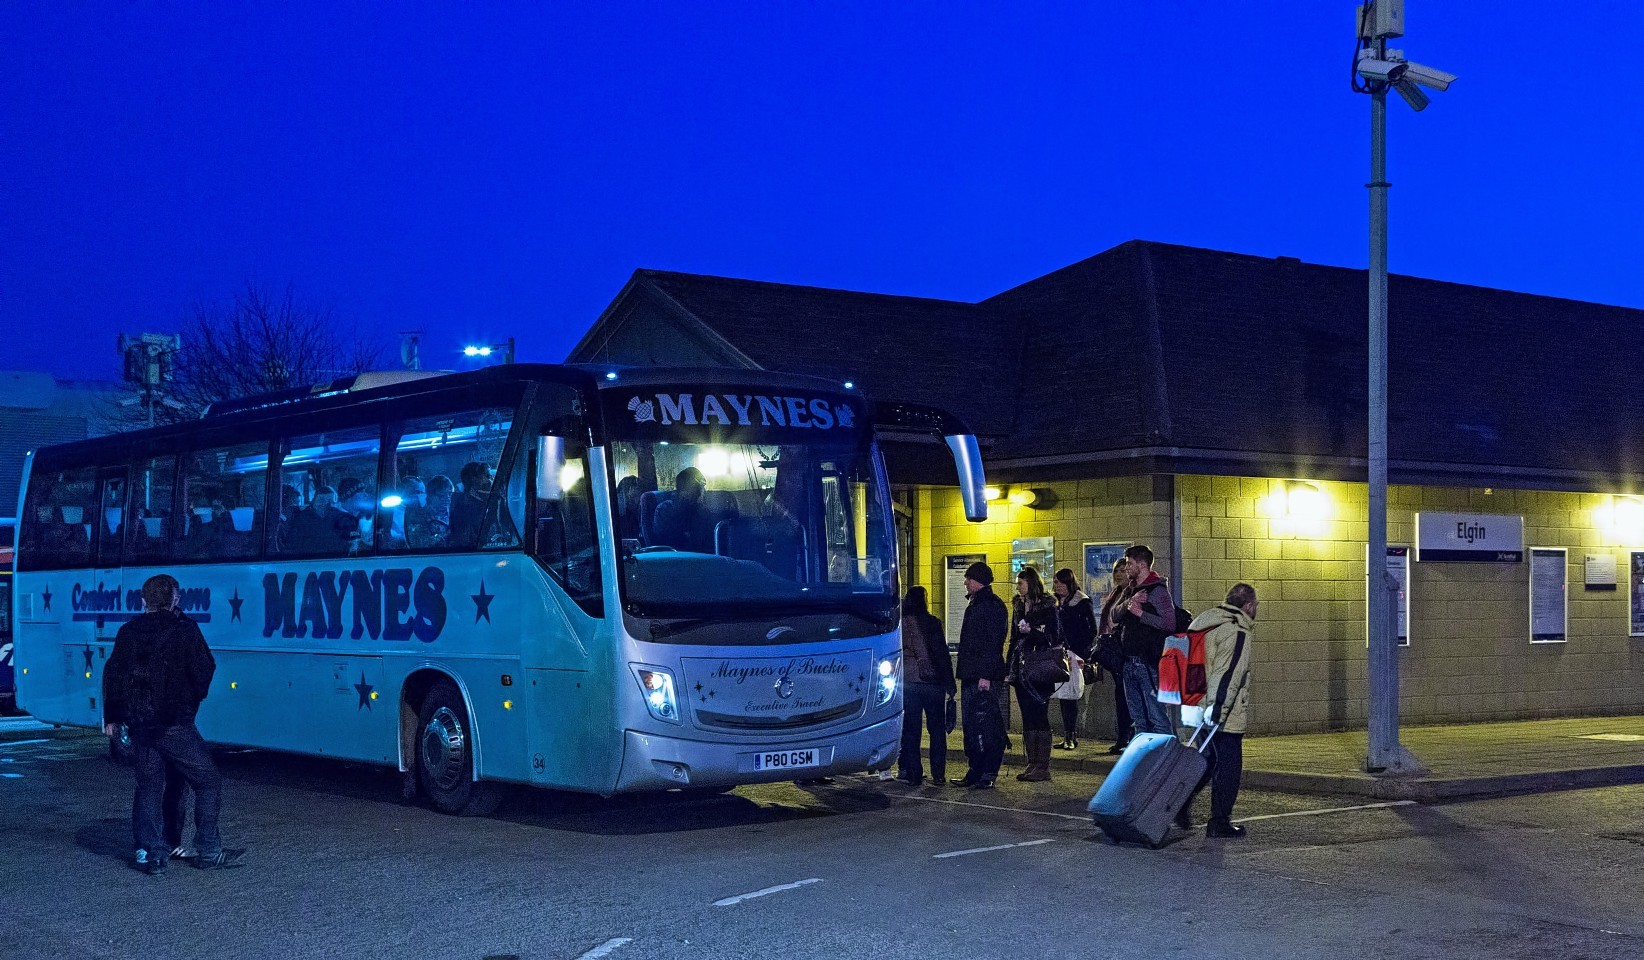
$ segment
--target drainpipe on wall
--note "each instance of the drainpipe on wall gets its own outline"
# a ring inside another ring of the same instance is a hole
[[[1181,498],[1175,475],[1171,474],[1167,478],[1171,503],[1170,516],[1171,562],[1170,576],[1172,593],[1178,605],[1184,607],[1185,584],[1183,577],[1183,542]],[[1178,630],[1185,629],[1185,625],[1179,625]]]

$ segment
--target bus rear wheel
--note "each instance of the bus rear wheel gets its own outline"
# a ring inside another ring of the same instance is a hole
[[[501,796],[497,785],[475,781],[473,762],[474,742],[472,725],[460,692],[452,681],[442,680],[434,684],[424,699],[419,715],[417,746],[418,783],[434,808],[442,812],[462,816],[484,815],[494,810]]]

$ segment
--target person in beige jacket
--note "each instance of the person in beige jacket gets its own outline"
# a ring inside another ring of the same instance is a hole
[[[1245,835],[1245,828],[1231,823],[1231,814],[1238,795],[1242,773],[1242,740],[1248,724],[1251,649],[1258,603],[1254,587],[1240,582],[1230,590],[1224,603],[1193,618],[1189,631],[1206,631],[1205,646],[1207,691],[1201,704],[1206,725],[1216,725],[1204,752],[1210,762],[1205,774],[1177,816],[1176,824],[1186,830],[1192,827],[1190,810],[1194,799],[1208,782],[1211,786],[1211,816],[1204,830],[1208,838],[1237,838]]]

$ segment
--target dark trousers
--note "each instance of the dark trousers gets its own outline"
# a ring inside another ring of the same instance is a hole
[[[157,729],[131,731],[136,781],[133,809],[133,833],[137,849],[168,852],[165,818],[168,768],[179,782],[193,789],[195,800],[195,846],[201,856],[211,856],[221,851],[218,823],[221,804],[222,781],[203,739],[193,722]],[[176,825],[180,840],[181,826],[180,817]],[[179,792],[176,805],[181,806]]]
[[[1132,735],[1133,723],[1128,706],[1128,699],[1123,686],[1121,674],[1110,674],[1115,684],[1115,719],[1114,738],[1116,743],[1127,744]]]
[[[1038,699],[1034,691],[1024,686],[1017,686],[1017,704],[1021,715],[1023,732],[1050,731],[1049,708],[1049,699]]]
[[[1075,739],[1077,731],[1077,725],[1079,710],[1079,700],[1075,699],[1059,699],[1063,730],[1067,740]]]
[[[967,775],[977,779],[996,779],[1004,754],[1004,725],[999,703],[999,689],[1004,685],[999,681],[993,681],[993,690],[981,691],[975,681],[966,681],[963,687],[962,706],[964,713],[964,743],[968,766]]]
[[[1218,731],[1212,735],[1204,751],[1209,762],[1207,770],[1188,798],[1185,806],[1189,806],[1207,784],[1211,785],[1211,820],[1229,820],[1239,792],[1242,775],[1242,743],[1243,735]]]
[[[899,768],[902,776],[914,779],[923,779],[923,767],[920,747],[921,733],[927,729],[929,734],[931,779],[940,781],[945,778],[946,738],[945,691],[935,684],[916,682],[906,684],[904,695],[904,711]]]

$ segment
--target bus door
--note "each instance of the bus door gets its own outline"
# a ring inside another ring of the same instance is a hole
[[[73,721],[99,727],[102,722],[102,673],[120,625],[141,611],[140,599],[135,606],[127,602],[131,595],[123,581],[123,548],[128,510],[126,467],[99,469],[96,480],[96,510],[89,520],[94,567],[89,573],[89,582],[76,582],[69,598],[74,625],[63,654],[69,690],[82,690],[82,696],[69,698]]]

